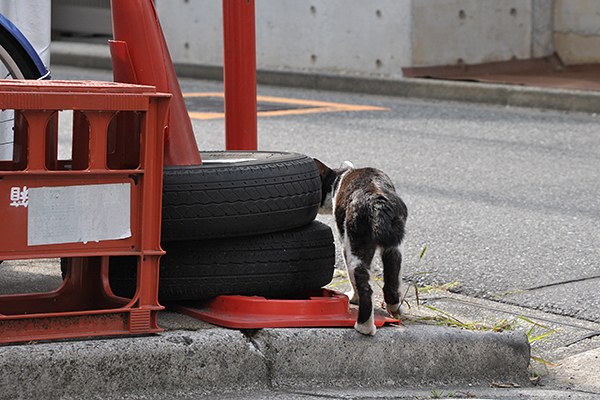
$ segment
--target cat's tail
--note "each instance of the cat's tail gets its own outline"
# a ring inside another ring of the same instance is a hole
[[[372,237],[376,244],[383,247],[391,247],[400,245],[404,238],[405,232],[405,227],[407,216],[407,207],[400,198],[395,196],[390,198],[378,194],[370,203],[372,208],[371,213],[373,219],[372,224]]]

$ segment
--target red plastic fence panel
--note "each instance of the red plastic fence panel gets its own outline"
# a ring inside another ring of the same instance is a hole
[[[160,245],[161,201],[165,119],[168,111],[169,95],[157,93],[154,87],[101,82],[51,81],[11,81],[0,81],[0,109],[15,110],[13,159],[0,162],[0,260],[15,260],[66,257],[74,257],[67,277],[58,289],[47,293],[0,295],[0,343],[96,336],[128,335],[162,331],[157,324],[157,312],[163,308],[158,302],[158,282],[159,260],[163,252]],[[108,284],[108,256],[135,256],[138,260],[138,284],[135,296],[130,299],[114,296]],[[58,111],[73,110],[72,159],[59,159],[57,151]],[[137,129],[119,123],[119,117],[124,115],[128,121],[137,120]]]

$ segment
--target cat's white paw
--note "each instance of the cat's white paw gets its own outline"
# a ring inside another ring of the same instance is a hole
[[[359,301],[358,296],[354,290],[349,290],[351,291],[345,292],[345,294],[349,299],[350,304],[358,305]]]
[[[400,308],[400,303],[396,303],[398,304],[386,304],[386,309],[389,314],[393,317],[397,318],[400,317],[401,313]]]
[[[364,335],[368,335],[371,336],[375,334],[376,332],[376,327],[372,319],[368,319],[365,323],[359,324],[361,323],[356,322],[354,326],[355,330]]]

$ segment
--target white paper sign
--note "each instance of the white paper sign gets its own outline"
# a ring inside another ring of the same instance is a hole
[[[28,205],[28,246],[68,243],[83,243],[107,240],[125,239],[131,237],[130,217],[131,213],[131,184],[127,183],[52,187],[29,188]]]

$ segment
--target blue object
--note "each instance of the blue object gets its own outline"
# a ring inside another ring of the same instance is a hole
[[[49,71],[46,67],[38,54],[34,48],[31,44],[19,29],[7,18],[2,14],[0,14],[0,25],[6,29],[16,40],[25,51],[33,62],[35,66],[38,70],[40,74],[41,79],[49,79],[50,75]]]

